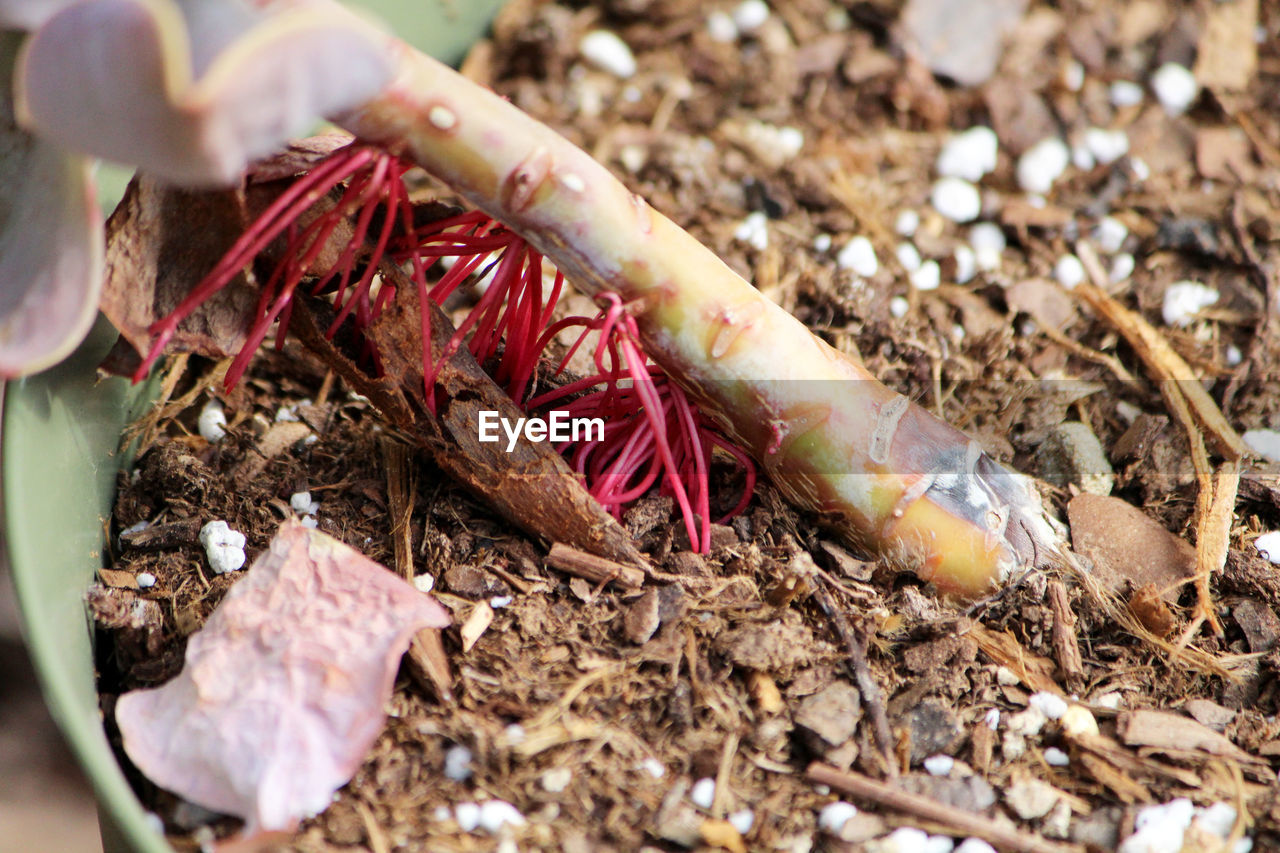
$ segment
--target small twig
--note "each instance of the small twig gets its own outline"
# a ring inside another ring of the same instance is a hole
[[[1052,642],[1057,660],[1069,689],[1077,692],[1083,684],[1085,675],[1075,627],[1077,621],[1071,607],[1066,586],[1060,581],[1052,581],[1048,587],[1049,598],[1054,617],[1052,629]]]
[[[1085,848],[1078,845],[1053,842],[999,823],[988,817],[941,803],[929,797],[909,792],[851,771],[843,772],[831,766],[815,762],[806,769],[806,778],[813,782],[826,785],[893,810],[903,812],[949,828],[957,834],[980,838],[1001,849],[1029,853],[1078,853]]]
[[[850,665],[866,708],[871,718],[876,742],[884,762],[886,771],[892,778],[898,775],[894,749],[894,740],[888,719],[884,697],[870,669],[866,655],[870,634],[865,630],[855,631],[844,613],[835,603],[826,585],[829,581],[818,575],[814,590],[814,596],[832,621],[845,644]]]
[[[545,560],[546,564],[569,574],[600,584],[612,581],[625,589],[638,589],[644,584],[645,574],[641,569],[597,556],[557,541],[552,546]]]
[[[386,478],[389,516],[396,572],[411,582],[414,575],[411,540],[411,520],[415,499],[411,469],[409,448],[395,439],[385,438],[380,442]]]

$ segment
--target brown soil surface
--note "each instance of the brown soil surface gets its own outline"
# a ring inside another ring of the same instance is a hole
[[[1279,582],[1251,540],[1280,526],[1280,477],[1251,462],[1240,480],[1225,568],[1209,583],[1221,634],[1203,627],[1177,646],[1193,614],[1197,480],[1185,431],[1123,335],[1055,282],[1055,265],[1107,215],[1127,226],[1124,246],[1100,252],[1104,265],[1129,252],[1136,267],[1107,290],[1146,319],[1192,367],[1237,430],[1280,428],[1278,270],[1280,266],[1280,15],[1270,3],[1031,3],[987,82],[965,88],[939,78],[900,49],[903,19],[966,4],[777,0],[762,27],[725,43],[710,37],[707,16],[735,5],[633,0],[586,4],[518,1],[466,69],[578,143],[836,348],[857,352],[881,379],[971,434],[998,460],[1048,477],[1045,443],[1063,420],[1087,423],[1115,472],[1113,493],[1145,520],[1084,499],[1069,514],[1122,604],[1109,611],[1074,578],[1039,575],[968,609],[938,600],[926,586],[840,547],[763,483],[746,513],[716,531],[709,555],[691,554],[665,500],[641,500],[626,523],[670,582],[628,594],[567,577],[544,565],[547,544],[518,534],[423,461],[414,467],[413,559],[460,625],[477,603],[510,595],[478,642],[464,654],[455,628],[444,634],[457,689],[447,704],[407,675],[398,684],[385,730],[355,779],[295,836],[294,850],[668,850],[702,846],[758,850],[858,849],[900,825],[965,839],[945,811],[922,816],[814,784],[805,771],[815,761],[876,778],[977,816],[984,825],[1109,850],[1130,831],[1140,806],[1181,798],[1242,806],[1255,849],[1280,849]],[[320,500],[319,527],[386,565],[394,562],[383,445],[393,440],[368,402],[326,382],[324,369],[292,348],[266,357],[226,400],[231,434],[212,446],[195,434],[195,415],[211,393],[195,362],[185,380],[192,406],[168,412],[118,499],[115,532],[146,519],[168,531],[152,548],[120,546],[111,568],[157,576],[155,587],[110,591],[160,603],[156,638],[104,632],[101,687],[107,712],[120,691],[162,683],[181,669],[184,644],[236,577],[210,575],[195,534],[214,517],[247,534],[249,559],[262,550],[301,489]],[[958,284],[956,252],[971,230],[937,214],[930,201],[938,153],[951,134],[979,124],[993,127],[1001,143],[996,169],[980,180],[984,221],[998,222],[1008,242],[998,265]],[[1049,134],[1083,147],[1089,127],[1125,130],[1130,150],[1112,164],[1071,164],[1043,198],[1029,200],[1016,179],[1018,156]],[[1169,116],[1146,83],[1165,61],[1191,64],[1208,84],[1185,115]],[[579,60],[580,36],[599,27],[618,33],[636,54],[638,73],[622,81]],[[497,798],[515,804],[528,822],[503,840],[458,828],[454,806]],[[1028,734],[1030,695],[1045,690],[1075,697],[1101,726],[1091,737],[1056,719]],[[1186,278],[1216,288],[1221,298],[1184,327],[1162,319],[1165,289]],[[138,786],[184,848],[201,839],[203,819],[139,779]],[[244,471],[284,406],[304,425],[256,474]],[[861,278],[836,264],[837,251],[858,234],[872,241],[880,269]],[[940,288],[913,286],[896,250],[905,241],[939,265]],[[820,809],[843,796],[863,810],[839,835],[817,825]],[[865,637],[878,700],[860,685],[847,643]],[[765,213],[768,244],[757,248],[734,234],[750,212]],[[468,779],[445,777],[445,753],[458,744],[472,753]],[[1127,79],[1147,88],[1141,104],[1114,106],[1109,86]],[[890,768],[875,741],[876,706],[886,713],[893,740]],[[1045,491],[1063,521],[1081,478]],[[716,780],[713,800],[696,806],[689,792],[702,779]],[[949,772],[933,776],[922,762],[941,753],[956,759]],[[911,238],[895,232],[903,211],[920,217]],[[1192,728],[1138,713],[1167,711]],[[981,40],[958,23],[952,38]]]

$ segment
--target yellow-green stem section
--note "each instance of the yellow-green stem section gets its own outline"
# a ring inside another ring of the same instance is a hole
[[[626,300],[641,326],[646,351],[720,420],[768,471],[774,483],[797,505],[823,513],[850,541],[881,551],[901,567],[916,571],[945,591],[973,597],[989,590],[1008,572],[1030,567],[1027,548],[1013,548],[1004,536],[1009,513],[989,518],[976,507],[946,508],[927,488],[936,459],[964,457],[970,440],[875,380],[864,368],[815,337],[797,320],[761,294],[680,227],[631,193],[605,168],[549,128],[445,66],[399,44],[400,76],[380,97],[340,120],[353,133],[412,159],[479,208],[524,236],[586,293],[616,292]],[[814,399],[815,380],[840,392]],[[1033,506],[1014,507],[1020,514],[1041,514],[1037,497]]]

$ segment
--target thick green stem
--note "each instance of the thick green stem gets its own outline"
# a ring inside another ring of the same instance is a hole
[[[538,121],[441,64],[400,44],[399,78],[376,99],[341,120],[353,133],[411,158],[486,213],[508,224],[554,261],[576,287],[590,294],[613,291],[627,301],[641,328],[647,352],[712,413],[762,463],[776,485],[797,505],[821,513],[853,543],[877,550],[949,592],[977,596],[1014,573],[1048,562],[1063,545],[1028,482],[992,461],[970,439],[880,383],[860,365],[818,339],[796,319],[762,295],[689,234],[625,188],[606,168]]]

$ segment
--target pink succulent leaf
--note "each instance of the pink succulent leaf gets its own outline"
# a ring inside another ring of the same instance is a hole
[[[334,792],[350,779],[379,735],[400,659],[417,629],[448,626],[450,617],[440,605],[381,566],[325,534],[291,521],[284,523],[269,546],[188,643],[184,672],[160,688],[130,692],[119,699],[115,712],[129,758],[156,784],[202,806],[246,819],[245,833],[291,829],[301,818],[325,809]]]
[[[69,354],[80,342],[94,321],[103,276],[104,250],[101,214],[94,197],[89,160],[68,154],[17,128],[9,99],[11,70],[17,35],[10,33],[0,35],[0,184],[6,188],[0,195],[0,378],[25,375],[50,366]]]
[[[276,4],[262,12],[235,0],[176,3],[172,0],[89,0],[59,11],[29,38],[20,57],[17,90],[19,119],[30,129],[74,151],[137,166],[161,179],[184,185],[232,184],[251,160],[272,153],[286,138],[304,131],[319,116],[338,113],[365,102],[389,82],[392,72],[388,37],[335,4],[323,2]]]
[[[62,8],[80,0],[0,0],[0,28],[7,29],[33,30]]]

